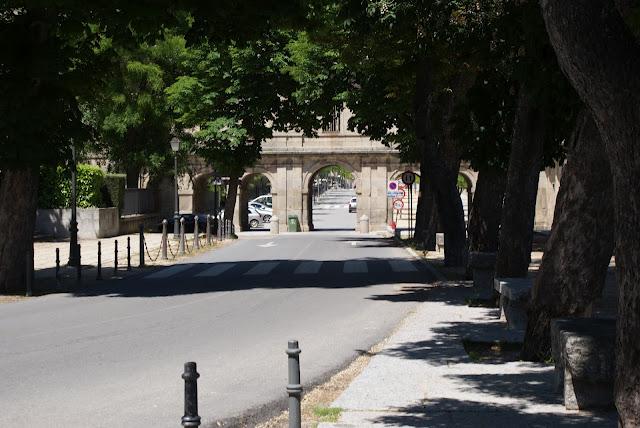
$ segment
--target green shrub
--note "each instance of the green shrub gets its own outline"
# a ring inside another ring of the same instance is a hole
[[[104,178],[105,174],[100,167],[83,164],[79,164],[77,167],[77,189],[78,193],[77,198],[77,206],[81,208],[98,207],[104,207],[104,203],[101,190],[104,184]]]
[[[124,197],[126,178],[126,174],[115,174],[109,173],[104,176],[103,199],[106,207],[116,207],[122,210],[124,203]]]
[[[71,204],[71,174],[68,168],[61,166],[54,168],[42,167],[40,171],[40,182],[38,200],[38,208],[68,208]],[[95,207],[102,207],[106,206],[103,196],[104,178],[105,174],[99,167],[90,165],[80,164],[77,167],[77,206],[82,208]]]

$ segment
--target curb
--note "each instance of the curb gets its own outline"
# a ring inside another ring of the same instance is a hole
[[[433,274],[438,281],[447,281],[447,278],[437,269],[430,263],[422,257],[414,250],[408,246],[402,241],[396,237],[393,239],[400,244],[413,258],[419,261],[426,267],[429,272]]]

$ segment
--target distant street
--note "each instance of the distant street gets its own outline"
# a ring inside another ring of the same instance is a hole
[[[348,204],[351,198],[356,196],[355,189],[331,189],[326,192],[313,203],[313,221],[316,230],[354,230],[357,216],[357,213],[348,213]]]
[[[103,282],[100,287],[76,294],[53,295],[0,306],[0,427],[122,427],[126,426],[177,427],[183,412],[183,381],[180,377],[185,361],[197,361],[199,373],[200,413],[206,423],[236,415],[285,398],[287,367],[285,349],[289,338],[300,340],[303,385],[322,379],[389,334],[416,303],[398,297],[400,284],[426,282],[432,278],[422,265],[407,258],[405,250],[395,247],[392,240],[361,236],[345,230],[280,235],[250,234],[224,248],[203,254],[172,267],[150,269],[124,280]],[[316,207],[315,218],[317,228],[337,229],[354,227],[355,215],[347,213],[348,194],[334,195],[338,202]]]

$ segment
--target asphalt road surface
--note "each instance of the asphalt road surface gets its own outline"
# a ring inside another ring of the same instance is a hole
[[[284,404],[287,370],[286,347],[288,338],[300,340],[303,386],[322,380],[386,336],[416,304],[398,294],[401,284],[427,282],[432,278],[422,265],[408,258],[405,250],[394,246],[391,240],[360,236],[352,232],[314,232],[274,236],[253,234],[224,248],[203,254],[175,266],[150,269],[124,280],[111,280],[83,293],[51,295],[16,303],[0,305],[0,427],[177,427],[183,412],[183,362],[196,361],[201,376],[198,382],[200,411],[204,427],[216,420],[232,417],[278,401]]]
[[[315,230],[326,230],[341,231],[354,230],[355,228],[357,213],[348,213],[348,206],[350,199],[356,195],[354,189],[330,189],[313,202],[313,221]]]

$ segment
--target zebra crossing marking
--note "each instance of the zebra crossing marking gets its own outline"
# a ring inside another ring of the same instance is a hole
[[[248,271],[243,274],[246,275],[262,275],[270,273],[274,269],[278,266],[279,262],[261,262],[252,268]]]
[[[175,265],[155,272],[145,276],[143,279],[153,279],[166,278],[189,269],[194,266],[192,264],[182,264],[178,265]]]
[[[225,272],[235,266],[235,263],[226,263],[224,264],[218,264],[208,268],[194,276],[198,277],[212,277],[217,276]]]
[[[299,264],[295,270],[293,274],[317,274],[322,266],[322,262],[318,261],[304,261]]]
[[[346,261],[343,266],[343,272],[346,273],[366,273],[368,272],[367,263],[364,261]]]

